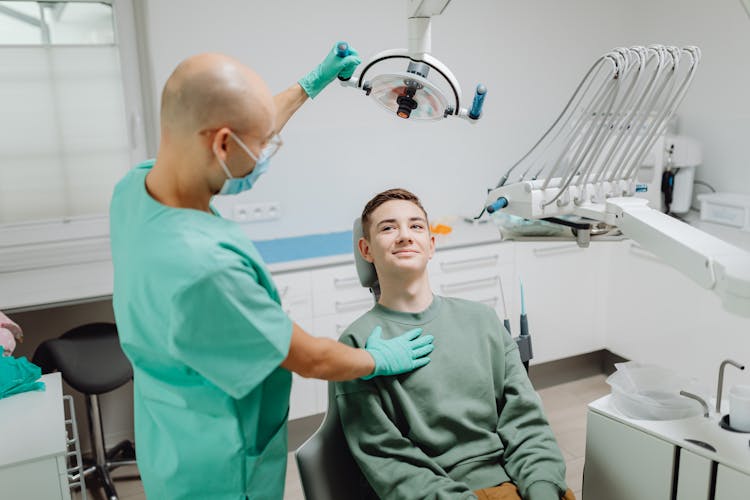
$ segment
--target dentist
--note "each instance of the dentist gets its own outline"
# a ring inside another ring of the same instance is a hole
[[[338,76],[349,77],[360,62],[356,52],[339,58],[333,48],[318,67],[275,97],[255,71],[221,54],[199,54],[180,63],[164,85],[161,102],[161,136],[157,158],[133,168],[115,187],[110,210],[111,241],[114,270],[114,310],[122,347],[134,368],[134,407],[138,465],[148,499],[282,499],[287,455],[287,420],[292,371],[306,377],[337,381],[405,373],[428,363],[433,339],[416,328],[390,340],[383,340],[377,327],[362,350],[329,339],[312,337],[289,319],[280,307],[280,297],[265,263],[239,225],[220,217],[209,202],[215,194],[235,194],[252,188],[282,144],[279,131],[306,100],[314,97]]]

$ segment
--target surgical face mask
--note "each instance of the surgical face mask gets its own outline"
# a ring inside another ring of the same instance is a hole
[[[237,143],[255,162],[255,166],[249,174],[243,177],[237,178],[233,177],[226,164],[214,150],[215,155],[227,178],[218,194],[236,194],[251,189],[255,184],[258,178],[268,170],[270,158],[277,152],[282,143],[281,138],[276,134],[271,138],[258,157],[230,130],[230,135]]]

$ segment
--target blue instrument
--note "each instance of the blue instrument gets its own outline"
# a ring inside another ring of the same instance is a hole
[[[508,200],[504,197],[499,197],[495,202],[490,205],[486,207],[487,212],[491,214],[500,209],[505,208],[508,204]]]
[[[484,85],[478,84],[476,88],[475,95],[473,101],[472,106],[469,112],[469,118],[475,120],[480,117],[483,105],[484,99],[486,95],[487,89]]]

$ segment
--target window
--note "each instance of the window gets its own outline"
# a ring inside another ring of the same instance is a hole
[[[0,272],[75,262],[77,257],[91,259],[91,252],[81,251],[82,239],[98,239],[96,246],[103,248],[97,258],[109,259],[108,248],[101,240],[108,238],[107,211],[114,185],[133,164],[145,158],[143,131],[138,129],[141,105],[132,11],[129,1],[98,2],[78,0],[72,1],[0,1]],[[42,248],[45,243],[53,244],[46,255]],[[36,258],[30,258],[28,250],[33,249]],[[70,252],[65,251],[66,242],[70,243]]]

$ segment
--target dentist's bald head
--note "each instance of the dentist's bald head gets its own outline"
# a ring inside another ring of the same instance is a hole
[[[273,121],[275,114],[273,97],[264,81],[251,69],[233,58],[221,54],[205,53],[188,58],[179,64],[167,81],[162,92],[161,111],[161,127],[163,136],[180,137],[190,136],[203,131],[227,127],[240,134],[256,128],[263,132],[274,127]]]

